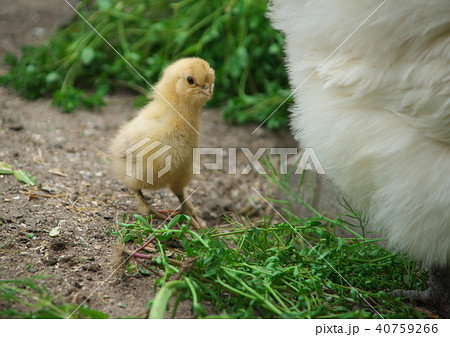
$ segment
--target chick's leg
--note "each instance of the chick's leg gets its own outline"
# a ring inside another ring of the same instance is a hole
[[[198,229],[200,228],[203,229],[205,228],[203,220],[199,217],[194,207],[190,201],[191,200],[186,200],[184,193],[184,192],[180,194],[176,194],[181,204],[181,211],[180,213],[189,215],[191,217],[193,226]]]
[[[159,218],[165,220],[172,218],[160,212],[155,208],[148,203],[142,193],[141,189],[131,189],[134,194],[135,194],[139,209],[139,210],[143,215],[147,215],[154,214]],[[144,244],[134,251],[130,255],[138,259],[151,259],[150,255],[140,253],[140,251],[150,244],[155,238],[155,236],[151,235]],[[124,250],[119,248],[117,261],[116,265],[121,265],[127,260],[124,260]]]
[[[186,199],[184,191],[184,188],[180,190],[179,188],[170,186],[172,190],[179,200],[181,205],[181,211],[180,213],[189,215],[191,217],[193,226],[196,228],[200,228],[204,229],[205,228],[203,220],[199,217],[194,207],[190,201],[190,200]]]
[[[140,212],[144,214],[144,215],[148,215],[155,214],[155,216],[161,219],[165,220],[169,218],[170,217],[160,212],[146,201],[145,197],[143,195],[141,190],[133,190],[134,194],[135,194],[138,205]]]

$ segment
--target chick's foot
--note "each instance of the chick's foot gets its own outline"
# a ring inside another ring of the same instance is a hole
[[[195,216],[191,216],[191,222],[193,226],[197,229],[207,229],[205,222],[205,221],[196,215]]]
[[[172,190],[179,200],[181,205],[181,209],[180,213],[185,214],[191,217],[191,222],[195,229],[206,229],[206,227],[205,223],[198,215],[193,205],[190,200],[186,198],[183,190],[177,192],[177,188],[172,187]]]
[[[181,213],[187,215],[191,217],[191,222],[195,229],[206,229],[206,227],[205,223],[198,215],[195,209],[189,200],[185,200],[183,204],[182,203]]]
[[[171,218],[170,214],[167,209],[167,211],[160,211],[148,203],[143,195],[141,190],[136,190],[132,192],[134,192],[136,196],[136,200],[137,200],[140,212],[144,215],[150,215],[154,214],[157,218],[164,220],[170,220]],[[169,213],[169,215],[166,214]]]
[[[159,212],[170,217],[171,217],[175,216],[179,214],[179,211],[176,209],[166,209],[164,210],[160,210]]]

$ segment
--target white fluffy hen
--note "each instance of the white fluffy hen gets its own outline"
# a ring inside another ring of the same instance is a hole
[[[311,76],[295,93],[295,106],[292,112],[292,130],[304,147],[313,147],[327,174],[369,217],[373,226],[385,235],[393,247],[422,262],[431,272],[430,289],[414,297],[419,300],[432,302],[443,316],[450,316],[450,2],[446,0],[408,0],[386,1],[355,33],[354,30],[382,3],[370,0],[275,0],[270,14],[274,27],[286,35],[287,64],[291,85],[295,91],[312,72]],[[348,38],[346,42],[330,57],[333,51]]]

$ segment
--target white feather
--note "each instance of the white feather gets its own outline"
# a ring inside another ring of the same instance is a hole
[[[279,0],[272,5],[270,16],[275,27],[286,35],[287,66],[293,91],[312,73],[311,77],[296,91],[291,125],[294,134],[304,147],[312,147],[330,178],[368,215],[373,226],[385,235],[394,247],[423,262],[426,266],[450,264],[450,0],[407,0],[387,1],[356,32],[355,30],[376,8],[381,2],[365,0],[313,0],[309,1]],[[327,58],[347,37],[346,43],[324,63]]]

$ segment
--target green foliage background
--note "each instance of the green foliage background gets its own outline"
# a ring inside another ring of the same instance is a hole
[[[162,70],[166,65],[181,57],[198,56],[208,61],[216,71],[216,90],[211,105],[224,107],[224,118],[240,123],[261,122],[284,101],[289,94],[289,87],[283,61],[283,36],[272,28],[269,21],[265,16],[267,9],[267,1],[255,0],[186,0],[168,2],[159,0],[130,0],[126,1],[110,0],[83,0],[76,9],[148,82],[153,83],[157,81]],[[118,86],[126,86],[142,93],[149,88],[143,79],[78,15],[71,23],[51,36],[43,46],[23,46],[23,56],[19,59],[9,53],[5,60],[11,67],[10,73],[0,79],[0,84],[11,87],[28,99],[33,99],[52,94],[54,103],[68,113],[81,106],[92,108],[104,105],[103,95],[111,92]],[[287,124],[287,103],[267,122],[268,127],[274,128]],[[140,104],[145,103],[145,99],[140,98]]]

